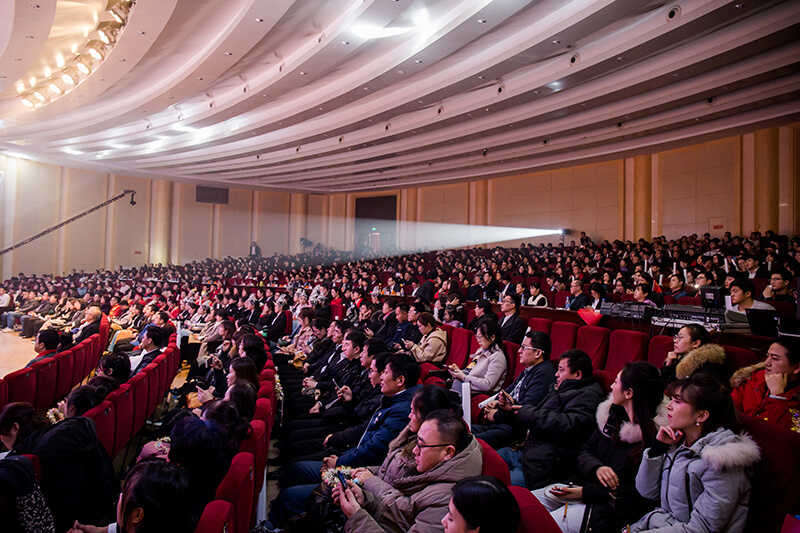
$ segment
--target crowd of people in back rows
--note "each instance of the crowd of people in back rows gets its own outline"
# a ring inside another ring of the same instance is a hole
[[[0,439],[11,452],[0,464],[0,478],[17,488],[33,486],[24,453],[38,455],[54,479],[72,479],[76,466],[87,460],[98,480],[80,476],[83,491],[48,485],[29,505],[47,504],[53,529],[95,531],[87,523],[134,531],[163,528],[184,530],[200,516],[242,440],[249,434],[259,373],[269,358],[276,364],[284,400],[279,431],[281,492],[263,529],[323,527],[335,531],[514,531],[520,512],[506,487],[480,475],[486,450],[495,449],[509,467],[513,484],[530,488],[564,530],[578,529],[585,516],[594,531],[611,531],[629,524],[634,532],[701,522],[714,531],[740,531],[747,515],[750,471],[760,457],[754,441],[739,431],[740,412],[792,429],[800,430],[800,349],[783,339],[771,345],[764,363],[726,375],[723,352],[700,326],[682,327],[662,369],[645,362],[630,363],[618,374],[608,398],[593,377],[592,359],[579,349],[551,355],[552,340],[544,332],[528,331],[518,312],[542,293],[577,286],[568,306],[594,306],[582,287],[589,282],[593,298],[618,290],[651,291],[666,275],[675,297],[704,282],[727,284],[733,298],[737,288],[751,298],[790,300],[800,241],[768,233],[764,236],[686,237],[676,241],[593,243],[584,235],[569,247],[550,246],[440,251],[370,259],[329,251],[311,256],[236,259],[57,276],[16,276],[0,288],[3,330],[31,337],[39,360],[86,338],[105,312],[112,322],[112,339],[93,379],[72,391],[50,423],[27,404],[10,404],[0,414]],[[130,472],[115,517],[108,496],[115,494],[113,468],[83,414],[157,357],[172,332],[177,334],[191,364],[186,385],[171,391],[176,402]],[[443,366],[449,347],[441,323],[472,329],[479,346],[464,368]],[[467,382],[472,395],[490,395],[469,432],[458,407]],[[509,367],[501,341],[519,343],[519,362],[525,369],[503,389]],[[757,296],[751,278],[770,278],[770,286]],[[75,453],[69,476],[60,473],[67,449]],[[464,302],[476,299],[474,320],[466,321]],[[498,508],[508,508],[507,523],[493,515]],[[421,385],[424,373],[441,385]],[[501,317],[492,312],[492,300],[500,301]],[[18,511],[13,524],[32,516]],[[335,309],[342,309],[344,317],[332,320]]]

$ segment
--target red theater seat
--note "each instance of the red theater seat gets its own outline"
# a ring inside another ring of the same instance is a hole
[[[561,529],[547,510],[528,489],[516,486],[510,486],[509,488],[516,499],[521,511],[521,521],[517,533],[561,533]]]
[[[72,349],[70,349],[55,355],[55,359],[57,364],[57,374],[55,390],[55,399],[59,400],[63,398],[68,394],[72,387],[72,377],[74,373],[74,355]]]
[[[649,339],[647,334],[643,332],[626,330],[614,330],[610,335],[607,361],[604,370],[616,375],[627,363],[637,361],[646,361]]]
[[[0,379],[0,411],[8,402],[8,383],[4,379]]]
[[[552,327],[553,321],[549,319],[543,318],[531,318],[528,322],[529,328],[533,331],[538,331],[543,332],[550,335]]]
[[[577,337],[576,348],[584,351],[592,358],[593,369],[601,369],[605,368],[608,351],[610,333],[609,329],[597,326],[583,326],[578,330]]]
[[[33,405],[35,401],[36,389],[36,374],[34,368],[24,368],[6,375],[4,378],[8,385],[8,403],[21,402],[26,402]]]
[[[113,452],[110,455],[114,458],[127,444],[133,435],[133,431],[135,412],[133,400],[133,394],[130,384],[124,383],[116,390],[110,393],[106,399],[114,405],[115,417],[114,444]]]
[[[215,500],[207,504],[195,530],[195,533],[232,533],[236,532],[235,513],[232,503],[221,500]]]
[[[134,412],[133,415],[133,435],[143,427],[148,415],[147,411],[148,403],[148,376],[146,372],[141,371],[130,379],[128,383],[130,385],[133,397]]]
[[[482,475],[494,476],[506,485],[510,485],[511,481],[509,467],[494,449],[481,439],[476,439],[482,448],[483,452]]]
[[[662,335],[651,337],[649,344],[647,361],[660,369],[666,359],[668,353],[674,349],[674,342],[672,336]]]
[[[567,322],[557,321],[552,324],[551,335],[552,345],[551,360],[557,361],[561,354],[567,350],[575,348],[577,339],[577,335],[579,327],[577,324]]]
[[[230,468],[217,489],[216,494],[217,499],[229,502],[233,505],[236,519],[236,533],[248,533],[250,529],[251,518],[254,510],[254,497],[255,465],[253,453],[240,452],[233,458]]]
[[[54,357],[50,357],[41,361],[34,363],[32,367],[36,374],[36,384],[35,397],[33,405],[37,411],[43,411],[53,406],[54,401],[57,376],[57,363]]]
[[[106,400],[86,412],[84,416],[93,420],[95,424],[97,435],[107,452],[113,457],[115,432],[115,417],[114,406],[110,401]]]

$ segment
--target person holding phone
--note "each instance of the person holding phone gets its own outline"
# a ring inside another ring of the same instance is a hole
[[[714,377],[704,373],[696,373],[687,378],[671,382],[667,391],[671,398],[668,407],[668,426],[660,428],[652,446],[645,451],[636,479],[636,488],[644,498],[660,499],[660,505],[631,526],[631,531],[637,532],[663,528],[691,531],[743,531],[747,517],[750,488],[749,472],[760,459],[760,450],[752,438],[739,431],[738,415],[731,399],[724,386]]]
[[[578,485],[559,483],[533,491],[534,496],[546,507],[563,531],[579,531],[584,518],[591,530],[596,532],[617,531],[624,526],[637,520],[643,514],[653,508],[653,504],[639,496],[635,488],[635,478],[644,449],[652,445],[659,427],[667,424],[662,382],[657,367],[647,362],[634,362],[627,365],[616,377],[609,396],[597,409],[597,428],[578,454],[579,477],[576,481]]]
[[[502,386],[507,372],[507,363],[505,355],[502,349],[501,329],[497,322],[485,321],[479,325],[475,337],[479,345],[478,351],[470,356],[470,361],[464,370],[459,369],[456,365],[450,365],[448,369],[454,380],[452,390],[460,394],[462,384],[466,382],[470,383],[473,394],[492,393]]]

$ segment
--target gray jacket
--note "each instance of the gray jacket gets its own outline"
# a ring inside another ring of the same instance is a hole
[[[666,453],[650,457],[651,448],[645,451],[636,480],[636,488],[647,499],[660,499],[660,507],[649,513],[631,527],[631,531],[686,532],[743,532],[746,519],[751,487],[749,478],[752,468],[760,459],[760,451],[754,440],[745,434],[737,435],[728,429],[719,428],[688,447],[681,445],[671,447]]]

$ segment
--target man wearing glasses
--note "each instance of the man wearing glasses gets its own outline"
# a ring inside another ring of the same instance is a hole
[[[525,434],[524,428],[516,423],[516,412],[524,405],[537,405],[546,395],[551,385],[555,383],[555,374],[550,363],[551,340],[545,332],[531,331],[526,334],[518,351],[519,362],[526,368],[506,389],[485,405],[483,409],[485,424],[473,424],[472,432],[496,450],[512,445],[515,441],[524,439]]]
[[[519,315],[519,309],[521,302],[520,296],[515,293],[505,295],[502,299],[500,309],[504,316],[500,321],[502,332],[502,339],[517,344],[521,344],[526,328],[525,322]]]
[[[763,294],[764,300],[768,302],[775,301],[796,304],[796,296],[793,292],[790,284],[792,277],[790,273],[784,269],[779,269],[772,272],[769,285],[764,289]]]
[[[334,499],[348,518],[345,530],[364,532],[404,531],[429,531],[440,530],[439,524],[447,513],[453,485],[461,479],[480,474],[482,469],[482,452],[480,444],[468,431],[466,425],[460,417],[448,410],[438,410],[430,413],[420,427],[414,449],[415,472],[398,479],[395,486],[368,472],[358,476],[364,483],[363,489],[350,481],[343,495],[339,484],[334,489]]]

